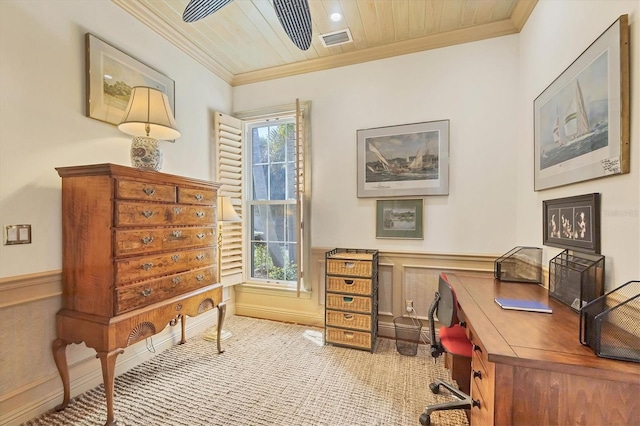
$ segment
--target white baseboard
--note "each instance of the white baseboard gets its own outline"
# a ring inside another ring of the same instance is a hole
[[[290,309],[275,308],[267,306],[259,305],[241,304],[236,302],[235,307],[235,311],[237,315],[246,316],[258,318],[293,323],[319,327],[324,327],[324,310],[323,308],[315,312],[288,310]]]

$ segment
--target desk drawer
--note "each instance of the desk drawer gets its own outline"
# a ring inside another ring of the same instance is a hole
[[[472,366],[471,379],[476,388],[480,391],[485,401],[493,401],[495,385],[495,363],[484,363],[475,353],[472,357]],[[477,397],[473,396],[476,400]]]
[[[471,411],[471,425],[476,426],[493,426],[493,406],[492,402],[489,398],[485,398],[479,390],[475,381],[471,385],[471,395],[473,400],[479,401],[480,407],[472,406]]]
[[[340,294],[335,294],[327,293],[326,298],[326,309],[332,309],[350,311],[364,313],[372,313],[372,299],[368,297],[363,297]]]

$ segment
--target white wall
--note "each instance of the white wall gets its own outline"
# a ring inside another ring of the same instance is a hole
[[[518,110],[517,187],[518,201],[517,219],[517,237],[520,244],[541,246],[542,242],[542,200],[599,192],[601,196],[601,253],[606,256],[606,289],[612,289],[630,280],[640,279],[640,115],[637,110],[640,97],[639,63],[640,53],[640,4],[637,0],[623,1],[539,1],[519,37],[520,66]],[[618,175],[537,192],[533,192],[533,100],[622,14],[629,14],[631,62],[631,155],[630,174]],[[545,262],[559,253],[559,249],[545,248]]]
[[[293,102],[295,98],[312,101],[312,245],[316,247],[345,247],[428,252],[483,253],[502,253],[516,245],[516,191],[517,115],[515,110],[518,82],[518,41],[515,35],[483,41],[238,87],[234,88],[234,112]],[[360,129],[450,119],[450,195],[425,197],[425,240],[379,240],[375,238],[375,198],[357,198],[356,169],[356,131]]]
[[[109,1],[24,1],[2,0],[0,8],[0,225],[32,224],[32,244],[13,246],[0,245],[0,277],[5,277],[61,269],[61,235],[60,192],[61,182],[54,167],[108,162],[129,165],[129,150],[131,137],[119,131],[116,127],[85,116],[85,72],[84,33],[89,32],[175,80],[175,117],[183,136],[174,143],[161,143],[164,150],[164,172],[206,179],[212,179],[210,143],[211,111],[231,112],[231,87],[151,30]]]

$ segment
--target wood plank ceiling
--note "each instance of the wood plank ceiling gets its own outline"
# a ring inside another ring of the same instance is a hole
[[[182,22],[182,13],[189,0],[111,0],[193,57],[217,75],[233,86],[348,65],[410,53],[516,33],[520,31],[538,0],[308,0],[314,29],[311,47],[306,52],[296,48],[284,32],[269,0],[234,0],[217,12],[195,23]],[[346,29],[350,31],[353,41],[325,48],[319,35]],[[336,12],[342,15],[342,21],[333,22],[329,16]]]

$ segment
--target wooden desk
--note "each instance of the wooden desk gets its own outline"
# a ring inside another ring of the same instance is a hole
[[[502,282],[491,277],[464,273],[448,274],[450,283],[456,291],[460,307],[460,320],[467,322],[468,336],[476,346],[472,359],[471,388],[472,398],[481,402],[471,410],[471,422],[473,426],[484,425],[640,425],[640,366],[636,363],[611,360],[597,357],[591,349],[579,343],[579,314],[548,296],[547,290],[539,285]],[[503,310],[494,301],[495,297],[530,299],[548,303],[554,311],[550,314]]]

